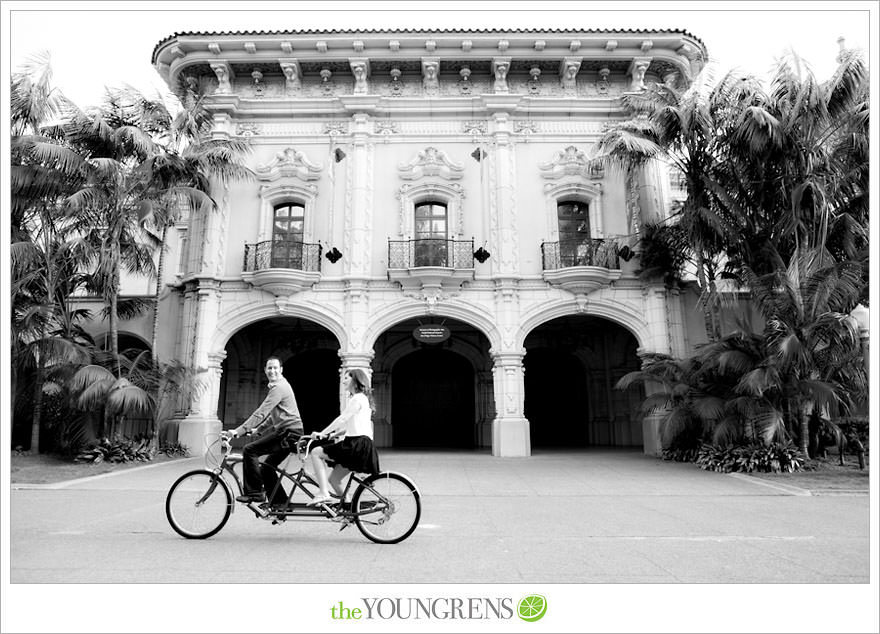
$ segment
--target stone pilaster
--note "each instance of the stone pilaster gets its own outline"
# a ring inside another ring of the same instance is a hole
[[[344,274],[348,277],[367,278],[370,272],[370,238],[372,231],[373,187],[373,148],[369,141],[369,116],[364,113],[355,113],[352,118],[352,133],[351,154],[344,159],[347,163],[347,184],[345,201],[344,248]]]
[[[190,342],[192,365],[196,372],[196,384],[192,391],[189,412],[178,424],[178,442],[188,447],[191,455],[204,455],[207,449],[205,442],[207,434],[219,433],[223,426],[218,417],[218,408],[222,363],[226,356],[226,351],[208,351],[210,339],[217,326],[219,306],[219,290],[216,284],[211,281],[203,287],[198,287],[194,293],[191,317],[194,321],[191,325],[193,336]]]
[[[493,373],[490,371],[481,371],[477,373],[477,412],[476,447],[491,447],[492,443],[492,438],[491,436],[493,421],[495,415],[493,381]]]
[[[495,457],[521,457],[530,455],[530,435],[529,422],[524,416],[524,378],[523,359],[526,351],[521,350],[517,352],[501,352],[492,354],[494,365],[493,372],[496,413],[492,428],[493,437],[492,452]]]
[[[516,186],[514,150],[511,140],[512,127],[509,112],[498,112],[492,115],[492,126],[491,133],[494,149],[489,166],[489,204],[494,248],[497,253],[493,253],[492,264],[493,276],[502,275],[506,276],[518,273],[518,261],[519,236],[516,203]]]

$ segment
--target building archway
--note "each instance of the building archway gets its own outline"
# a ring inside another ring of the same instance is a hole
[[[473,448],[475,444],[474,410],[475,400],[475,387],[473,367],[464,357],[448,350],[424,348],[413,352],[398,361],[392,370],[392,383],[393,387],[391,417],[394,427],[393,446],[404,448]]]
[[[467,449],[491,447],[491,427],[495,415],[492,370],[493,364],[489,351],[489,341],[483,333],[465,322],[447,318],[432,317],[405,320],[385,330],[376,340],[373,364],[373,384],[376,407],[375,417],[377,445],[405,448],[444,448]],[[449,338],[429,344],[415,338],[414,331],[418,326],[437,325],[449,330]]]
[[[526,354],[524,361],[525,416],[529,421],[532,448],[605,446],[632,447],[643,446],[640,407],[644,397],[644,388],[635,385],[624,391],[614,388],[621,377],[642,367],[637,353],[638,342],[632,333],[614,322],[593,316],[576,315],[556,318],[534,329],[525,339]]]
[[[232,335],[226,346],[226,356],[222,365],[218,414],[227,429],[241,424],[261,403],[267,392],[267,382],[264,372],[265,360],[272,355],[278,357],[282,362],[284,378],[291,382],[306,432],[322,429],[340,413],[340,372],[339,343],[330,331],[321,325],[308,320],[294,317],[276,317],[249,324]]]

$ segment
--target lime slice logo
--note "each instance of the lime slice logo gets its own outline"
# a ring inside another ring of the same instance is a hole
[[[534,622],[539,620],[545,615],[547,608],[547,602],[544,596],[538,595],[530,595],[521,599],[518,605],[518,615],[521,620],[528,622]]]

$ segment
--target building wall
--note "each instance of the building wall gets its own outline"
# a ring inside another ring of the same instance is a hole
[[[654,351],[682,355],[701,338],[693,313],[693,296],[636,277],[637,261],[545,270],[540,245],[559,239],[555,205],[562,200],[589,201],[591,237],[632,245],[641,223],[666,216],[671,196],[664,167],[650,164],[633,177],[611,169],[598,169],[590,160],[606,123],[623,117],[619,97],[675,72],[686,82],[701,44],[680,33],[621,33],[617,40],[595,31],[561,38],[548,31],[546,41],[531,32],[500,40],[492,34],[431,34],[427,41],[395,40],[393,34],[331,34],[329,43],[316,34],[262,34],[244,42],[240,34],[183,34],[159,43],[153,61],[171,85],[193,73],[216,81],[210,101],[216,138],[242,137],[249,141],[256,181],[216,187],[217,211],[192,211],[176,229],[166,272],[167,289],[160,302],[160,350],[202,369],[203,386],[180,425],[180,435],[194,442],[221,425],[220,414],[233,411],[238,419],[263,389],[259,369],[242,370],[243,347],[291,356],[298,343],[261,333],[264,329],[286,333],[302,320],[339,344],[340,371],[359,367],[373,373],[377,388],[377,444],[393,444],[394,366],[408,358],[405,330],[424,319],[456,324],[448,350],[466,359],[474,383],[473,447],[490,447],[496,456],[522,456],[531,453],[529,422],[524,415],[524,363],[530,334],[562,318],[581,317],[601,332],[623,327],[627,361],[613,367],[639,367],[638,355]],[[450,239],[468,240],[492,253],[486,262],[436,269],[389,266],[389,241],[413,238],[412,205],[426,197],[448,200]],[[344,257],[334,264],[322,257],[320,271],[242,270],[247,245],[271,239],[272,205],[293,200],[306,204],[304,241],[339,249]],[[649,454],[658,452],[656,420],[639,421],[631,411],[609,428],[589,431],[592,439],[627,438],[616,444],[640,443]],[[278,58],[279,49],[301,51],[297,59]],[[389,68],[401,71],[402,91],[389,76]],[[470,88],[462,86],[464,66],[472,67]],[[431,64],[440,64],[439,82],[432,84]],[[603,390],[590,388],[596,399],[611,385],[606,375]],[[331,83],[319,78],[318,69],[332,73]],[[586,367],[592,354],[585,350],[579,357]],[[362,82],[364,59],[372,71]],[[588,416],[565,409],[588,425]]]

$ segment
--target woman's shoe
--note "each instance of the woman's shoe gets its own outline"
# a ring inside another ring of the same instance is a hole
[[[333,498],[329,496],[318,495],[311,500],[306,503],[306,506],[313,507],[333,502]]]

